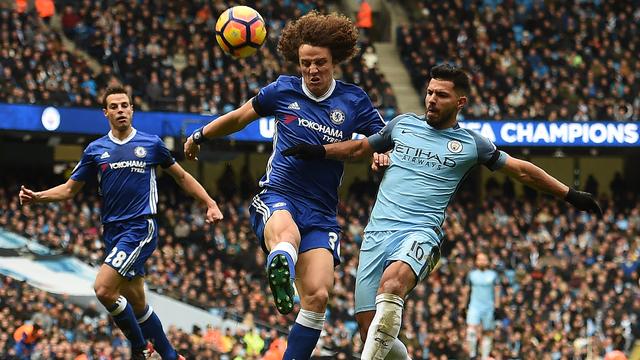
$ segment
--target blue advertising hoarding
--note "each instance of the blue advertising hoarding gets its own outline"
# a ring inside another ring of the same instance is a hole
[[[462,121],[460,126],[474,130],[493,141],[497,146],[610,147],[640,147],[640,133],[638,123],[632,122],[553,122],[519,121],[473,121]],[[99,135],[106,134],[109,129],[107,121],[100,110],[79,108],[58,108],[41,106],[0,104],[0,130],[8,130]],[[147,112],[137,111],[134,115],[134,125],[137,129],[163,137],[168,136],[178,137],[190,133],[198,127],[204,125],[216,117],[194,114],[159,112]],[[227,137],[234,140],[262,142],[271,141],[275,128],[273,118],[262,118],[250,124],[244,129]]]

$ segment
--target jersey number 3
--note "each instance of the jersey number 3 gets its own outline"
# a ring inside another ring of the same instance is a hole
[[[336,251],[337,255],[340,256],[340,250],[339,245],[336,250],[336,246],[339,238],[337,233],[333,232],[330,232],[328,233],[329,237],[329,244],[330,248],[334,251]]]

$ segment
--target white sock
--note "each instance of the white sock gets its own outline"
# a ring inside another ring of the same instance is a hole
[[[376,312],[368,331],[366,340],[362,354],[361,360],[384,360],[391,349],[399,333],[402,319],[402,314],[404,302],[402,298],[393,294],[385,293],[376,296]]]
[[[295,322],[306,327],[313,329],[322,331],[325,320],[325,313],[318,313],[304,309],[300,309]]]
[[[491,336],[484,335],[482,338],[481,344],[481,348],[482,360],[486,360],[489,356],[491,352],[492,344],[492,340],[493,340]]]
[[[292,260],[293,260],[294,266],[297,262],[298,256],[298,254],[295,248],[291,243],[284,241],[280,242],[274,246],[272,250],[271,248],[270,254],[277,250],[286,252],[286,253],[290,255]]]
[[[397,338],[396,338],[391,348],[391,349],[385,358],[385,360],[410,360],[412,359],[408,356],[408,352],[406,346]]]
[[[469,351],[469,356],[473,358],[477,355],[477,335],[475,327],[471,326],[467,328],[467,340]]]

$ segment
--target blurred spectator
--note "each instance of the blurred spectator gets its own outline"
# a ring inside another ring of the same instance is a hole
[[[373,26],[372,8],[371,7],[367,0],[360,0],[360,4],[357,16],[356,26],[360,29],[363,35],[369,40],[371,29]]]
[[[509,2],[497,1],[465,1],[443,2],[409,0],[402,2],[414,20],[411,25],[397,28],[397,40],[402,59],[410,73],[416,89],[423,94],[429,68],[438,63],[451,62],[467,68],[473,77],[470,106],[463,116],[472,119],[516,120],[565,120],[586,121],[597,120],[636,121],[640,119],[640,62],[635,54],[640,48],[639,24],[640,12],[633,2],[613,2],[591,1],[562,2],[524,1]]]
[[[14,339],[16,343],[15,348],[15,352],[16,356],[20,359],[30,359],[33,351],[38,341],[43,335],[43,331],[38,323],[31,324],[25,324],[16,329],[13,335]]]
[[[32,104],[41,103],[59,106],[92,106],[97,105],[96,97],[91,93],[91,86],[82,87],[86,83],[80,80],[92,77],[91,72],[86,64],[64,49],[58,35],[46,26],[35,12],[24,12],[10,11],[0,6],[0,24],[2,40],[0,42],[0,77],[4,85],[0,88],[0,101],[10,103],[27,103]],[[44,1],[41,5],[47,10],[48,3]]]

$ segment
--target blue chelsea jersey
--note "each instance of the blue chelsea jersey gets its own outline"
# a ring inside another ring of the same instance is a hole
[[[98,189],[103,198],[102,211],[102,223],[108,223],[125,220],[156,213],[158,197],[155,168],[159,165],[166,168],[174,164],[175,160],[167,148],[158,136],[143,133],[133,129],[132,133],[125,140],[119,140],[110,133],[94,141],[87,146],[80,161],[72,172],[71,179],[76,181],[85,182],[96,176],[98,180]]]
[[[304,201],[312,210],[335,216],[337,204],[337,190],[341,182],[343,171],[343,162],[325,159],[316,161],[306,161],[280,155],[282,150],[301,143],[320,144],[334,143],[352,139],[354,132],[368,136],[377,132],[383,128],[384,122],[365,92],[357,86],[334,80],[326,94],[320,97],[314,96],[304,85],[301,78],[290,76],[280,76],[276,81],[263,88],[253,100],[253,108],[261,116],[275,116],[275,132],[273,138],[273,152],[268,161],[266,172],[259,183],[260,187],[273,190]]]

